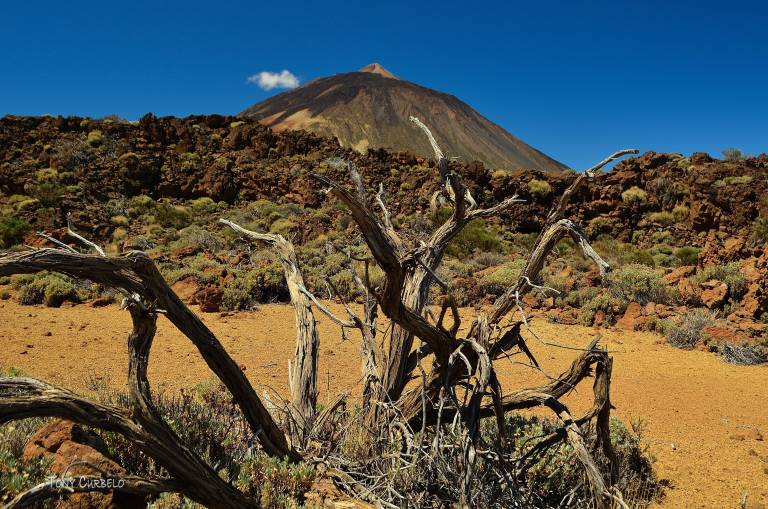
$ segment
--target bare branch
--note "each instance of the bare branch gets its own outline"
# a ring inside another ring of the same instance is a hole
[[[311,293],[307,291],[301,273],[293,244],[282,236],[277,234],[261,234],[246,229],[228,220],[220,219],[220,223],[230,227],[237,232],[250,239],[267,242],[276,249],[282,264],[294,312],[297,332],[296,339],[296,346],[293,363],[289,363],[289,379],[292,396],[292,414],[299,427],[300,439],[305,435],[316,415],[317,391],[317,367],[319,348],[319,336],[311,305],[312,301],[325,314],[338,323],[344,323],[320,304]]]
[[[103,257],[106,257],[106,254],[102,248],[93,242],[80,235],[76,233],[72,227],[71,215],[69,212],[67,215],[67,220],[68,234],[83,244],[87,247],[94,250]]]
[[[380,183],[378,192],[376,195],[376,202],[381,210],[382,215],[382,219],[385,227],[389,229],[394,229],[391,221],[391,217],[390,213],[385,204],[383,200],[384,190],[383,183]]]
[[[409,121],[413,122],[417,126],[425,133],[432,148],[435,154],[435,158],[439,161],[444,159],[444,155],[442,151],[436,141],[430,129],[422,122],[416,117],[410,116]]]
[[[105,493],[113,491],[136,495],[157,495],[167,492],[177,492],[182,491],[179,483],[171,480],[153,479],[147,479],[135,476],[110,476],[80,476],[57,479],[53,482],[49,481],[41,483],[18,495],[3,507],[3,509],[21,509],[33,506],[51,498],[65,494],[89,492],[98,492]]]
[[[48,235],[42,232],[37,232],[36,235],[40,237],[45,239],[58,247],[68,251],[77,253],[78,251],[71,246],[54,238],[54,237]]]
[[[593,178],[596,172],[607,164],[619,158],[629,154],[636,154],[640,151],[636,149],[625,149],[616,152],[599,163],[578,175],[574,181],[565,191],[558,202],[553,208],[548,215],[547,224],[553,223],[562,217],[573,195],[577,192],[587,179]]]
[[[130,294],[142,295],[144,301],[154,303],[156,308],[165,310],[165,316],[184,334],[192,341],[207,364],[232,394],[254,433],[258,436],[266,452],[271,455],[286,456],[295,461],[300,459],[300,455],[288,445],[285,436],[263,404],[246,377],[215,336],[191,310],[182,302],[165,281],[150,258],[142,252],[132,251],[117,257],[107,257],[69,252],[57,249],[42,249],[19,253],[10,253],[0,257],[0,275],[46,271],[59,272],[76,278],[87,279],[114,288],[123,288]]]

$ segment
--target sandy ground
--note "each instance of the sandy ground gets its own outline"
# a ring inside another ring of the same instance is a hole
[[[768,386],[768,366],[746,367],[728,365],[709,352],[673,350],[658,335],[549,324],[541,320],[534,324],[540,338],[573,347],[583,346],[599,332],[614,356],[612,395],[616,415],[623,419],[642,418],[646,425],[646,440],[657,460],[656,468],[660,476],[671,481],[662,508],[738,508],[745,493],[751,507],[768,506],[768,408],[765,391]],[[34,376],[83,392],[92,376],[102,378],[115,388],[123,388],[127,363],[126,339],[130,326],[128,314],[115,306],[97,309],[84,305],[61,309],[20,306],[11,301],[0,302],[0,368],[17,367]],[[201,315],[260,391],[274,391],[285,395],[288,361],[293,353],[295,335],[291,309],[283,305],[264,305],[257,311],[221,317],[217,313]],[[190,342],[161,317],[148,373],[154,385],[177,389],[208,380],[212,375]],[[342,342],[337,327],[321,316],[320,388],[322,401],[343,389],[353,389],[360,381],[359,337]],[[547,373],[556,374],[567,367],[576,352],[563,348],[551,347],[529,337],[529,344]],[[523,364],[501,364],[502,385],[509,388],[537,384],[543,377]],[[568,401],[574,414],[588,407],[592,383],[587,381]]]

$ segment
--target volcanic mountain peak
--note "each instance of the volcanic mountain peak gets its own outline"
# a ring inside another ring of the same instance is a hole
[[[550,172],[559,172],[565,169],[564,165],[533,148],[490,121],[456,97],[400,79],[379,64],[372,63],[355,72],[344,73],[313,80],[295,89],[273,96],[243,111],[240,115],[257,120],[276,131],[288,129],[302,129],[323,136],[337,139],[341,146],[364,152],[370,148],[383,148],[410,153],[422,157],[433,157],[433,152],[427,138],[416,131],[408,119],[411,115],[419,118],[429,127],[446,155],[469,161],[480,161],[490,168],[519,169],[537,169]]]
[[[358,72],[377,74],[388,78],[395,79],[400,79],[395,75],[378,63],[371,63],[358,70]]]

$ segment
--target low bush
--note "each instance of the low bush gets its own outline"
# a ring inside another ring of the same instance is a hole
[[[33,198],[37,200],[44,207],[54,207],[58,205],[61,199],[67,192],[67,188],[56,182],[43,182],[31,187],[29,191]]]
[[[593,243],[594,249],[603,256],[609,264],[614,267],[618,267],[630,264],[641,264],[650,267],[654,267],[655,263],[651,253],[632,244],[622,242],[612,239],[602,238]]]
[[[768,243],[768,217],[758,217],[755,221],[752,226],[752,235],[751,242],[754,244],[759,246]]]
[[[676,222],[682,222],[686,220],[689,216],[690,210],[688,206],[682,205],[677,205],[673,208],[672,213]]]
[[[585,286],[561,296],[561,303],[576,308],[580,308],[599,294],[600,294],[600,289],[595,287]]]
[[[619,267],[610,273],[606,277],[611,293],[624,303],[637,302],[644,305],[650,302],[659,303],[666,303],[670,300],[666,288],[666,283],[659,271],[645,265],[635,263]]]
[[[104,141],[104,136],[101,130],[93,130],[88,133],[87,138],[87,142],[90,146],[95,147],[101,145]]]
[[[31,225],[25,221],[12,216],[0,216],[0,248],[8,248],[20,242],[23,238],[31,229]]]
[[[719,346],[718,350],[721,357],[728,363],[740,365],[756,365],[768,362],[768,351],[766,348],[754,345],[746,344],[739,345],[735,344],[724,344]]]
[[[183,390],[179,396],[156,392],[153,399],[160,412],[184,444],[188,445],[225,480],[234,484],[248,495],[259,499],[264,507],[284,509],[299,507],[305,493],[310,487],[316,476],[315,470],[308,464],[291,464],[284,460],[267,457],[260,452],[248,448],[252,438],[249,426],[228,391],[217,381],[198,385],[194,391]],[[135,444],[112,432],[101,432],[112,456],[129,471],[148,477],[165,475],[164,469],[142,453]],[[106,390],[101,390],[97,393],[101,401],[124,407],[128,401],[127,395]],[[186,507],[183,497],[176,495],[166,495],[155,504],[160,507]]]
[[[676,183],[673,179],[666,177],[659,177],[650,183],[650,188],[654,195],[664,209],[671,207],[677,200],[681,194]]]
[[[59,307],[66,301],[78,303],[88,297],[88,291],[75,285],[70,278],[56,274],[42,272],[35,275],[21,276],[14,276],[13,285],[16,290],[19,301],[22,305],[44,304],[49,307]]]
[[[615,225],[614,220],[608,217],[602,216],[598,216],[593,218],[589,221],[588,228],[588,232],[591,238],[597,238],[598,236],[612,233]]]
[[[484,275],[479,282],[482,289],[487,293],[498,295],[502,294],[508,288],[516,283],[524,266],[525,261],[522,259],[518,259],[511,262],[506,263],[489,274]]]
[[[450,243],[447,249],[447,254],[460,258],[468,257],[477,251],[484,252],[501,252],[501,242],[494,232],[490,229],[482,219],[476,219],[469,222],[461,232],[456,235]],[[434,227],[438,227],[444,223],[450,216],[452,212],[449,208],[443,208],[432,215],[432,223]]]
[[[712,280],[716,280],[725,283],[728,287],[728,294],[732,300],[738,300],[747,292],[747,283],[745,278],[740,269],[740,263],[736,261],[721,265],[708,266],[698,273],[693,279],[695,283],[701,283]]]
[[[672,212],[666,211],[660,211],[656,212],[652,212],[647,215],[648,220],[654,223],[662,225],[667,226],[674,224],[677,220],[675,216]]]
[[[679,260],[680,265],[696,265],[698,261],[698,256],[702,249],[697,247],[691,246],[685,246],[675,249],[673,253],[675,257]]]
[[[153,213],[154,218],[156,222],[165,227],[172,228],[183,228],[187,226],[191,223],[191,216],[189,212],[185,207],[178,205],[174,205],[166,201],[161,201],[156,203]]]
[[[196,214],[212,214],[218,210],[218,204],[214,200],[209,197],[201,197],[191,201],[189,204],[192,211]]]
[[[539,199],[544,199],[552,193],[552,188],[550,184],[546,181],[537,179],[532,179],[528,184],[529,192],[535,197]]]
[[[289,297],[287,286],[284,279],[284,272],[279,262],[275,260],[266,265],[243,272],[235,273],[233,278],[224,288],[222,303],[222,308],[226,310],[239,310],[252,309],[257,303],[281,301],[287,301]]]
[[[714,323],[715,319],[714,315],[706,309],[697,309],[687,312],[667,326],[666,337],[668,343],[675,347],[685,349],[692,349],[701,341],[709,337],[703,330]]]
[[[713,187],[717,188],[725,186],[734,185],[740,185],[752,183],[753,177],[748,175],[744,175],[742,176],[729,176],[722,179],[718,180],[713,183]]]
[[[738,162],[743,161],[746,157],[742,151],[737,148],[728,148],[722,151],[722,153],[725,161],[732,162]]]
[[[636,186],[634,186],[621,193],[622,201],[629,204],[644,204],[647,200],[647,192],[644,190]]]
[[[591,326],[594,322],[595,317],[598,311],[602,311],[605,315],[607,323],[611,323],[625,311],[627,303],[609,293],[600,293],[582,305],[577,319],[580,325]]]

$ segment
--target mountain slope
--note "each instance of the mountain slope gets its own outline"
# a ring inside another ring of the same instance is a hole
[[[465,103],[453,96],[423,87],[398,78],[378,64],[370,64],[357,72],[345,73],[314,80],[296,89],[274,96],[243,111],[240,115],[255,119],[277,131],[288,129],[304,129],[323,136],[337,138],[342,146],[352,148],[362,152],[369,148],[386,148],[431,158],[432,152],[427,140],[408,121],[409,115],[417,116],[431,128],[441,146],[448,151],[448,155],[458,157],[466,161],[479,160],[490,168],[533,168],[551,172],[561,172],[565,166],[528,145],[481,115]]]

